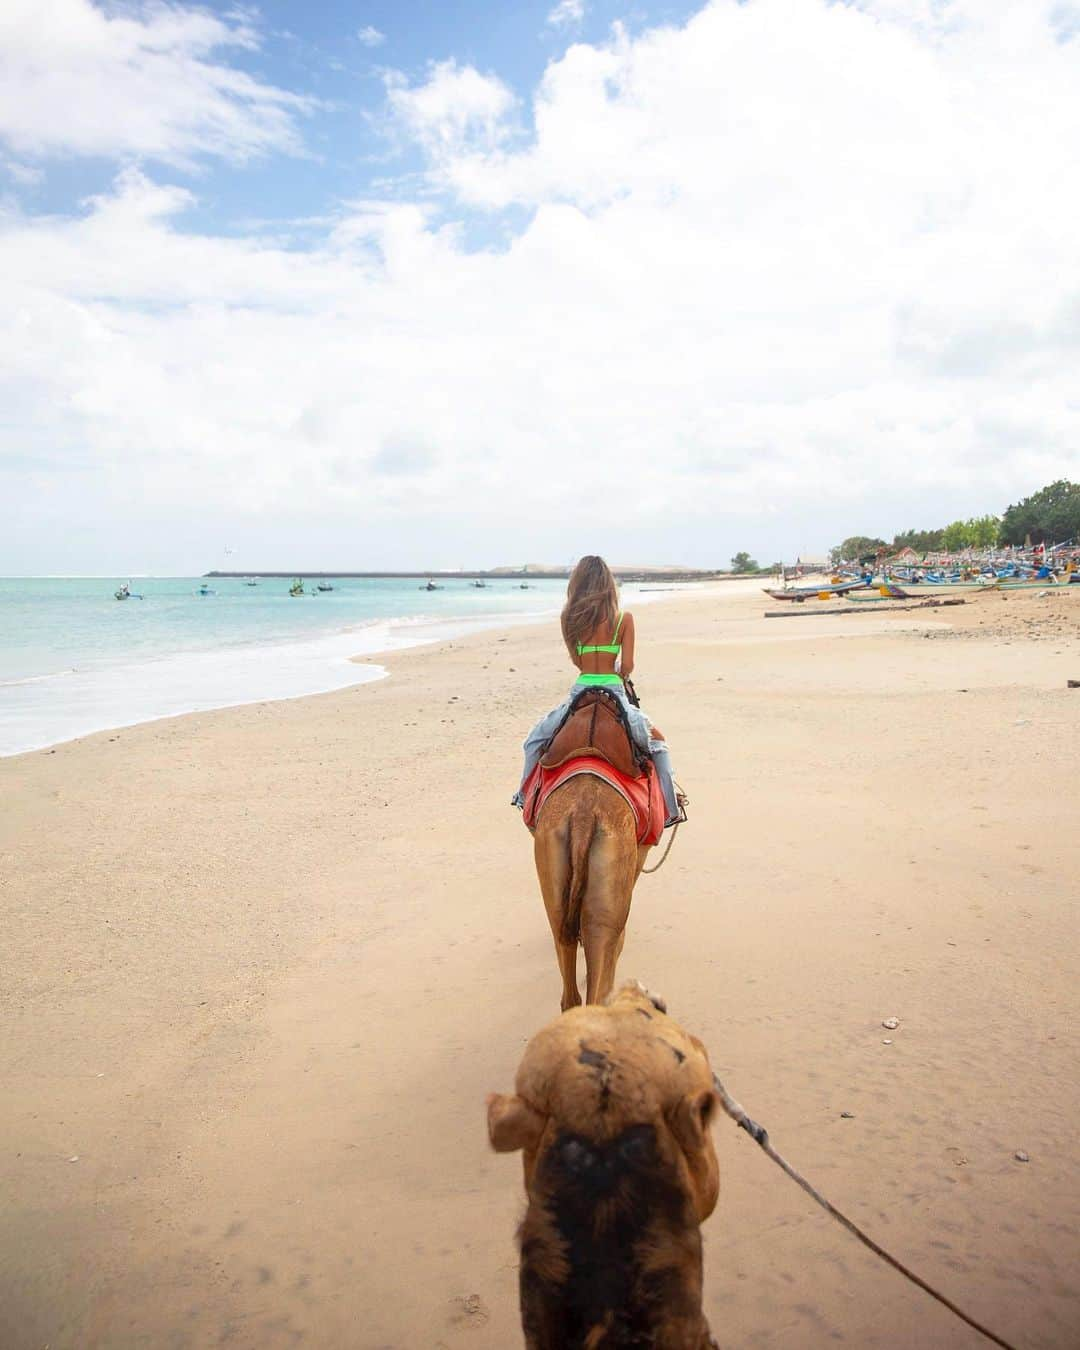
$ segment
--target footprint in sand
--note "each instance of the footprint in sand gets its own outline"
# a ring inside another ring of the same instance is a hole
[[[450,1317],[451,1324],[465,1327],[478,1328],[486,1324],[491,1314],[478,1294],[458,1295],[452,1302],[453,1310]]]

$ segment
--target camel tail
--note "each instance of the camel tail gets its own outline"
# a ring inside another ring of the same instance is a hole
[[[563,943],[574,943],[580,940],[581,914],[582,903],[588,880],[588,858],[598,819],[593,811],[576,809],[570,814],[568,843],[569,859],[569,878],[561,932]]]

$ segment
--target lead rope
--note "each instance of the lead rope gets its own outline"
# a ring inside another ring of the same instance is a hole
[[[680,808],[680,817],[675,824],[664,851],[658,862],[652,867],[642,869],[642,874],[650,874],[658,871],[665,861],[672,847],[680,825],[686,821],[685,805],[689,800],[682,791],[681,787],[676,781],[675,786]]]
[[[749,1117],[741,1105],[730,1096],[715,1072],[713,1082],[724,1110],[793,1181],[868,1248],[908,1279],[926,1292],[972,1328],[1005,1350],[1018,1350],[1015,1346],[987,1328],[970,1316],[877,1244],[802,1177],[771,1145],[767,1130]]]
[[[674,826],[664,851],[657,863],[652,867],[642,869],[642,874],[650,874],[656,872],[662,866],[668,855],[674,842],[675,837],[682,822],[678,821]]]

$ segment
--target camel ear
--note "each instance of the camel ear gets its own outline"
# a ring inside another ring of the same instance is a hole
[[[714,1090],[709,1089],[683,1096],[668,1117],[673,1134],[685,1154],[691,1157],[699,1154],[705,1148],[710,1125],[714,1117],[718,1099]]]
[[[543,1133],[545,1118],[517,1095],[493,1094],[488,1097],[488,1133],[492,1148],[499,1152],[509,1152],[521,1149],[535,1149]]]

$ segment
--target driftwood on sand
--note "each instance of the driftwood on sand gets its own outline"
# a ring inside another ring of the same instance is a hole
[[[901,604],[884,606],[880,608],[862,607],[849,607],[825,610],[817,609],[806,609],[799,607],[788,610],[763,612],[765,618],[788,617],[797,617],[809,615],[823,615],[836,616],[863,613],[883,614],[920,609],[961,605],[965,604],[965,597],[942,598],[929,599],[913,604]]]

